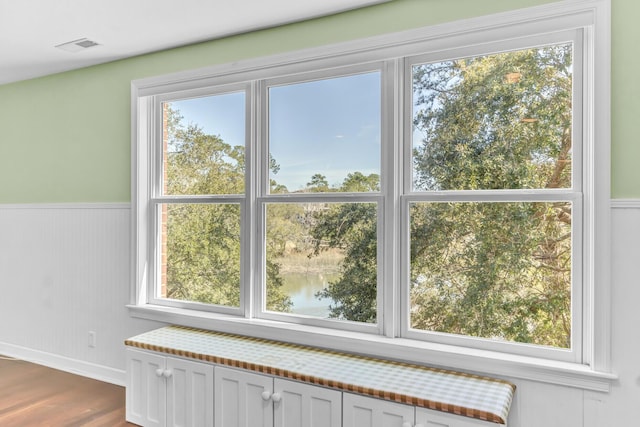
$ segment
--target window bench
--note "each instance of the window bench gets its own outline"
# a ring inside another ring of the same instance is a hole
[[[127,339],[124,344],[129,347],[251,371],[275,377],[288,379],[338,390],[491,422],[505,425],[515,389],[514,385],[502,380],[445,370],[355,355],[274,341],[176,326],[168,326]]]

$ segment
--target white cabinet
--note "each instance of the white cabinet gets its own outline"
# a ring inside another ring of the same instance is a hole
[[[214,378],[215,386],[215,427],[341,427],[341,392],[298,382],[216,366]]]
[[[214,373],[215,397],[214,413],[215,417],[215,427],[273,427],[273,404],[272,400],[273,388],[273,381],[272,377],[216,366]]]
[[[149,352],[127,349],[126,418],[129,422],[143,426],[200,427],[213,427],[213,365],[171,357],[167,357]]]
[[[492,422],[480,420],[462,416],[458,416],[423,408],[416,408],[416,424],[425,427],[495,427],[499,425]]]
[[[164,356],[153,352],[127,348],[126,421],[146,427],[386,427],[496,427],[494,423],[337,390],[254,372],[169,356]]]
[[[127,372],[126,397],[126,421],[145,426],[166,426],[166,388],[163,376],[158,376],[157,372],[164,372],[166,365],[166,357],[150,353],[133,350],[127,350],[126,356]]]
[[[196,362],[173,358],[167,358],[167,369],[171,375],[166,379],[167,387],[167,426],[176,427],[213,427],[213,376],[214,372],[213,366]]]
[[[343,427],[494,427],[498,424],[469,418],[407,405],[349,393],[343,393]]]
[[[349,393],[343,393],[343,427],[414,427],[415,413],[415,408],[411,406],[382,400]]]
[[[274,383],[274,398],[278,395],[282,396],[278,402],[274,401],[274,415],[275,427],[338,427],[342,426],[341,417],[342,413],[341,408],[342,393],[338,391],[316,386],[275,378]]]

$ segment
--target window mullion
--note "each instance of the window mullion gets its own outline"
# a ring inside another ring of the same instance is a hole
[[[399,322],[398,329],[400,337],[406,337],[409,328],[410,304],[409,294],[410,290],[409,270],[410,248],[410,237],[407,195],[412,192],[412,142],[413,124],[411,119],[413,114],[412,95],[412,68],[409,58],[403,58],[401,66],[401,81],[396,89],[401,99],[399,100],[400,130],[401,156],[398,177],[401,179],[399,193],[397,200],[398,219],[395,228],[397,235],[399,258],[397,265],[399,280],[397,294],[399,305]]]
[[[403,85],[403,60],[396,59],[386,62],[384,66],[382,89],[382,134],[381,187],[384,199],[383,204],[380,208],[379,229],[381,233],[379,239],[379,290],[378,294],[379,302],[379,307],[382,311],[381,321],[382,335],[389,337],[395,337],[399,335],[399,324],[401,308],[399,287],[401,283],[399,272],[400,257],[399,246],[398,222],[400,217],[398,207],[399,196],[402,183],[399,173],[401,169],[401,151],[403,136],[403,116],[402,112],[403,94],[401,89]]]
[[[145,215],[148,222],[146,237],[146,241],[141,242],[146,248],[148,263],[151,267],[146,272],[149,278],[146,284],[146,290],[139,300],[149,303],[155,296],[156,288],[158,257],[158,240],[157,236],[158,222],[156,206],[152,199],[161,193],[161,161],[162,153],[158,153],[158,147],[163,147],[162,140],[162,114],[160,105],[156,97],[150,96],[140,103],[140,109],[148,114],[147,118],[140,130],[143,133],[139,136],[153,143],[149,146],[145,146],[141,153],[143,157],[142,162],[146,168],[146,172],[150,178],[144,188],[145,194],[140,194],[145,203],[138,207],[145,209]]]
[[[243,265],[246,279],[242,281],[242,291],[244,292],[246,305],[244,313],[246,318],[254,318],[260,310],[263,291],[263,278],[261,265],[263,257],[262,233],[264,228],[260,225],[264,222],[261,205],[257,201],[264,192],[264,166],[265,122],[265,105],[263,85],[261,81],[252,81],[247,111],[250,116],[248,123],[247,133],[249,137],[247,153],[247,198],[246,203],[247,213],[244,231],[246,235],[244,240],[245,246],[244,254],[246,261]]]
[[[253,215],[251,225],[253,244],[251,250],[252,257],[251,270],[252,284],[248,286],[252,293],[251,302],[251,317],[260,317],[265,308],[263,303],[266,299],[265,242],[266,231],[265,226],[265,211],[262,199],[266,194],[268,187],[268,99],[266,86],[264,80],[253,81],[252,90],[254,96],[252,107],[254,109],[253,116],[256,124],[252,132],[255,139],[253,143],[254,154],[253,189],[251,203]]]
[[[443,191],[405,194],[405,198],[411,202],[422,201],[437,203],[456,202],[514,202],[518,201],[537,202],[548,201],[548,202],[569,200],[570,201],[575,201],[580,199],[582,193],[568,189],[564,190],[526,190],[520,191],[514,190],[484,191],[486,190],[458,191]]]

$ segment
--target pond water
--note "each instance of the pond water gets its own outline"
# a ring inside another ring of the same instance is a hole
[[[329,307],[333,300],[329,298],[318,299],[314,294],[328,286],[329,282],[337,280],[341,275],[338,273],[288,273],[282,275],[284,283],[282,289],[291,299],[293,303],[290,311],[295,314],[301,314],[324,318],[329,317]]]

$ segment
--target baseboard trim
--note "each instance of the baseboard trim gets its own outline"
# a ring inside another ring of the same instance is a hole
[[[126,381],[125,371],[67,357],[28,348],[7,343],[0,342],[0,354],[10,357],[26,361],[82,376],[109,383],[125,387]]]

